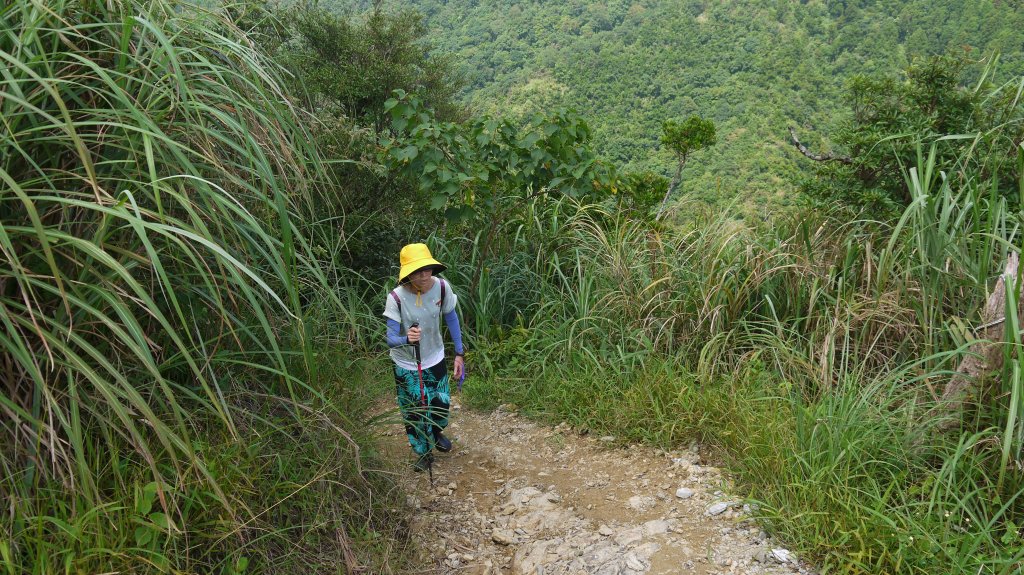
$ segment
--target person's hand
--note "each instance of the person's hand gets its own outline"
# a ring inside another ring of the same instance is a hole
[[[459,390],[461,390],[461,386],[465,375],[465,359],[461,356],[456,356],[454,362],[453,375],[454,379],[459,382]]]
[[[411,344],[414,344],[420,341],[421,337],[421,331],[419,327],[410,327],[407,333],[408,342]]]

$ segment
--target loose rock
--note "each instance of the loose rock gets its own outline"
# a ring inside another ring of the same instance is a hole
[[[716,516],[721,514],[728,509],[729,505],[726,503],[719,502],[712,505],[706,510],[706,514],[710,516]]]
[[[501,545],[510,545],[515,543],[515,536],[513,532],[503,529],[497,529],[492,532],[491,537],[492,541]]]
[[[644,511],[652,508],[655,504],[655,499],[650,496],[641,496],[637,495],[632,497],[628,501],[628,506],[633,509],[639,511]]]
[[[781,548],[771,549],[771,552],[775,559],[781,563],[788,563],[791,559],[791,552],[785,549]]]

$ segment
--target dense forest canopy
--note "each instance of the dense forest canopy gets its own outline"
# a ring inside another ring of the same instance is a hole
[[[675,167],[671,154],[659,145],[662,121],[698,114],[717,123],[720,144],[686,165],[680,190],[695,193],[710,203],[723,206],[737,196],[783,206],[793,203],[800,170],[808,164],[790,144],[787,127],[797,126],[809,148],[830,148],[829,136],[849,113],[844,98],[849,80],[859,74],[899,77],[915,55],[952,53],[980,60],[999,53],[1001,76],[1010,77],[1024,69],[1024,8],[1013,2],[927,2],[923,1],[803,2],[774,1],[709,2],[694,0],[523,2],[508,0],[396,0],[385,9],[409,7],[424,13],[436,52],[454,54],[467,82],[465,99],[476,111],[528,117],[534,112],[564,105],[576,109],[593,126],[595,146],[602,156],[629,171],[652,171],[668,178]],[[366,1],[328,0],[322,4],[343,14],[370,8]]]

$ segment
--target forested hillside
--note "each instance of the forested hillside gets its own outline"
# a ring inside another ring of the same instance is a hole
[[[543,2],[506,0],[394,0],[386,7],[409,6],[423,13],[430,29],[429,40],[438,52],[454,54],[467,82],[465,98],[478,112],[523,116],[562,105],[574,108],[591,124],[598,153],[627,170],[656,172],[668,177],[674,165],[668,153],[658,149],[663,120],[697,114],[714,120],[718,127],[718,144],[694,158],[683,173],[682,188],[718,205],[739,195],[756,212],[767,196],[775,206],[794,202],[798,170],[808,165],[790,143],[787,128],[795,125],[810,148],[828,149],[828,136],[849,113],[843,96],[849,79],[858,74],[898,76],[915,55],[965,52],[977,60],[1000,54],[1001,70],[1009,76],[1024,69],[1024,11],[1019,3],[984,1],[975,2],[877,1],[841,2],[634,0]],[[367,5],[349,0],[326,0],[339,12],[359,11]]]

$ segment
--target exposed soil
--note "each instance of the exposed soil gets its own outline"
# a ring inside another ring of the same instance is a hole
[[[634,445],[623,448],[614,438],[581,435],[565,425],[550,427],[531,422],[504,406],[491,413],[460,409],[456,397],[448,435],[456,445],[450,454],[437,454],[433,466],[433,488],[427,473],[414,473],[411,468],[413,458],[400,423],[389,424],[385,429],[387,449],[406,465],[401,477],[415,511],[414,532],[428,573],[488,575],[651,574],[694,574],[737,573],[774,575],[813,572],[771,541],[751,518],[741,499],[730,494],[729,477],[703,461],[695,446],[681,451],[667,452]]]

